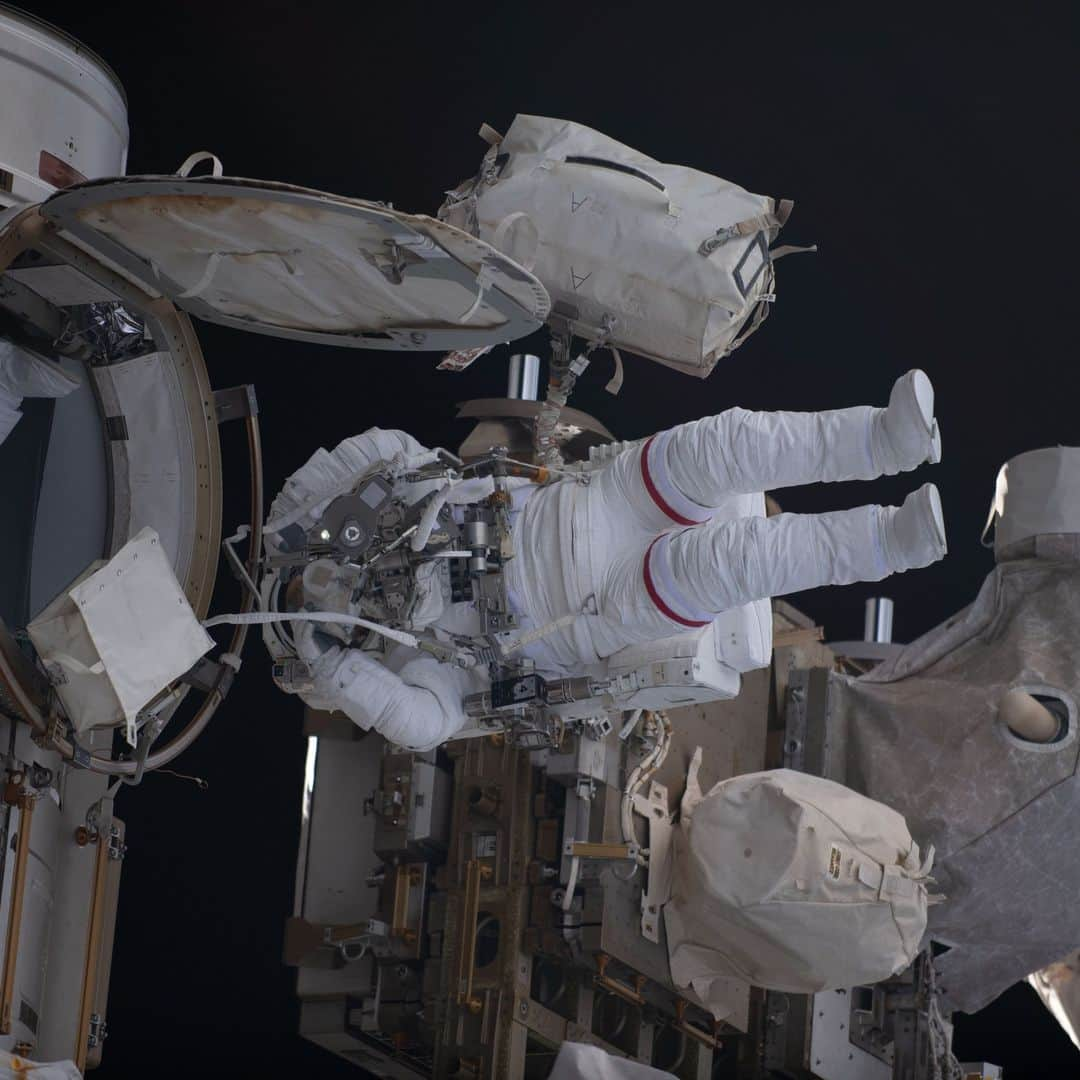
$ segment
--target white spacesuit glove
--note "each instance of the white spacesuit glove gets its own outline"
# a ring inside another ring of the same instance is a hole
[[[358,648],[343,648],[318,631],[316,623],[299,624],[294,638],[299,656],[309,665],[314,683],[314,691],[299,695],[313,707],[341,711],[363,729],[377,731],[392,743],[416,750],[432,749],[453,736],[466,724],[462,701],[467,688],[456,670],[429,657],[420,656],[408,662],[397,674]]]

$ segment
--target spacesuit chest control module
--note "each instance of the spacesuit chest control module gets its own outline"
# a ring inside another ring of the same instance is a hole
[[[509,727],[517,745],[544,747],[558,743],[560,722],[540,707],[567,704],[611,690],[613,680],[543,678],[523,650],[545,632],[523,631],[509,599],[505,569],[514,554],[513,520],[527,485],[542,485],[554,478],[551,469],[511,459],[503,448],[494,448],[489,456],[467,465],[445,450],[375,463],[348,490],[275,527],[262,593],[270,609],[291,614],[292,636],[281,622],[267,625],[266,640],[275,659],[273,678],[284,691],[318,696],[314,669],[324,664],[328,652],[343,645],[365,653],[399,674],[429,659],[449,666],[448,676],[465,691],[458,708],[449,708],[456,720],[466,716],[477,731]],[[573,482],[588,483],[587,473],[580,472]]]

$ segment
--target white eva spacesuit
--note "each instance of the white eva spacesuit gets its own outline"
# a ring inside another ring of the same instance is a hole
[[[765,516],[764,490],[815,482],[875,478],[938,460],[940,452],[931,385],[924,373],[913,370],[895,384],[887,409],[860,407],[817,413],[755,413],[737,408],[671,429],[629,448],[592,474],[587,486],[564,479],[543,487],[514,488],[513,557],[506,569],[509,600],[524,627],[543,626],[572,613],[578,617],[524,649],[541,673],[576,674],[625,647],[708,625],[719,614],[780,595],[829,584],[871,581],[934,562],[946,553],[940,502],[935,486],[926,484],[897,508],[871,505],[825,514]],[[361,726],[378,730],[394,743],[428,749],[452,736],[465,725],[464,696],[485,687],[485,677],[396,645],[379,661],[360,650],[331,644],[308,622],[296,631],[297,648],[311,668],[315,691],[302,695],[314,707],[340,709]],[[421,445],[404,433],[375,429],[340,444],[332,453],[320,449],[288,482],[274,504],[266,527],[271,548],[284,521],[311,526],[332,497],[377,462],[423,454]],[[414,623],[469,635],[479,631],[470,603],[453,603],[434,577]],[[468,503],[491,493],[489,481],[467,481],[452,491],[449,502]]]

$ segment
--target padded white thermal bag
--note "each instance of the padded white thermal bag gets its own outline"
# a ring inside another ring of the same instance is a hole
[[[549,1080],[675,1080],[674,1074],[656,1069],[638,1062],[615,1056],[596,1046],[580,1043],[564,1042],[559,1050]]]
[[[664,912],[673,979],[710,1006],[710,984],[736,977],[759,987],[806,994],[877,982],[907,967],[918,952],[927,922],[927,881],[934,850],[923,861],[900,813],[831,781],[787,769],[743,775],[718,783],[702,798],[696,779],[700,748],[691,767],[674,858],[672,895]]]
[[[196,619],[154,529],[144,528],[103,565],[91,567],[91,572],[57,598],[26,629],[73,725],[79,733],[95,727],[125,725],[129,742],[135,743],[134,723],[140,710],[215,645],[213,640]]]
[[[72,1061],[42,1062],[31,1060],[5,1050],[0,1050],[0,1080],[82,1080],[82,1075]]]
[[[438,216],[486,241],[537,274],[553,300],[551,321],[590,341],[623,348],[703,378],[763,321],[773,296],[774,275],[769,246],[789,215],[792,203],[753,194],[728,181],[685,167],[661,163],[583,125],[549,118],[519,114],[503,138],[485,124],[480,134],[492,144],[477,175],[450,192]]]

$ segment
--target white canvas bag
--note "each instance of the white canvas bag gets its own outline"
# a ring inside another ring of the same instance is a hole
[[[55,599],[26,629],[70,719],[78,732],[101,726],[126,725],[129,743],[135,744],[135,720],[141,709],[216,644],[196,619],[154,529],[144,528],[105,564],[97,564],[73,586]]]
[[[30,1060],[4,1050],[0,1050],[0,1080],[82,1080],[82,1075],[71,1060],[48,1063]]]
[[[573,1042],[564,1042],[559,1050],[549,1080],[675,1080],[674,1074],[651,1067],[642,1063],[613,1055],[598,1046]]]
[[[552,319],[562,319],[576,336],[626,349],[703,378],[762,322],[773,297],[774,272],[769,246],[789,214],[793,204],[750,193],[735,184],[690,168],[661,163],[583,125],[555,119],[519,114],[504,138],[485,125],[480,134],[492,144],[476,177],[449,193],[439,217],[480,237],[536,274],[552,296]]]
[[[691,766],[674,860],[672,896],[664,910],[672,974],[678,986],[689,988],[709,1007],[711,983],[734,977],[764,988],[803,993],[875,983],[907,967],[918,952],[927,922],[927,879],[934,850],[923,860],[900,814],[834,782],[787,769],[743,775],[718,783],[703,799],[696,779],[700,748]]]

